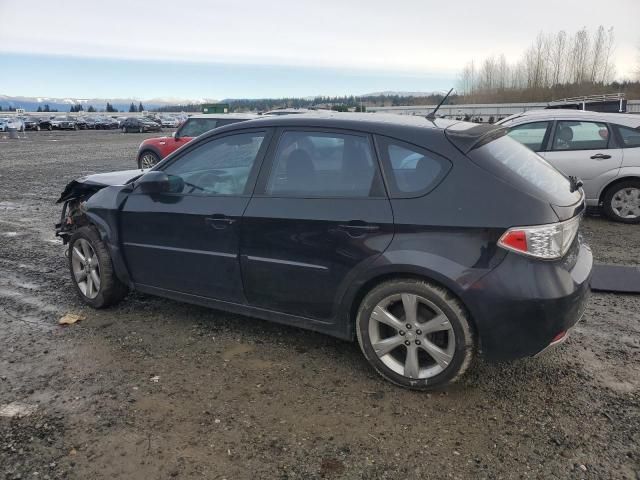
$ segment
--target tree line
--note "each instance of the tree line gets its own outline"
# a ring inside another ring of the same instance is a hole
[[[457,91],[467,103],[502,101],[542,101],[567,97],[601,93],[611,93],[611,89],[628,88],[630,93],[637,96],[640,92],[640,85],[636,82],[630,81],[618,83],[612,81],[615,75],[615,66],[613,62],[613,54],[615,47],[615,36],[613,27],[607,29],[601,25],[596,30],[591,32],[585,27],[572,34],[562,31],[554,33],[540,33],[519,59],[514,62],[508,62],[504,54],[490,56],[479,61],[471,60],[460,73]]]

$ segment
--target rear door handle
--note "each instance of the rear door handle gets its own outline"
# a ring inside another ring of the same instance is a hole
[[[592,159],[599,159],[597,160],[604,159],[610,159],[611,157],[611,155],[598,153],[590,157]]]
[[[211,217],[205,218],[205,223],[215,229],[223,229],[233,224],[237,220],[225,216],[216,214]]]
[[[339,224],[338,228],[347,232],[351,236],[357,237],[358,236],[362,236],[368,233],[374,232],[380,229],[379,225],[368,224],[364,222],[360,221],[352,221],[345,224]]]

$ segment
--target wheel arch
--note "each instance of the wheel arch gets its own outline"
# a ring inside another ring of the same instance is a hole
[[[348,326],[349,337],[352,341],[355,337],[355,326],[358,310],[365,296],[375,287],[387,281],[405,279],[426,281],[446,290],[456,299],[465,310],[471,323],[472,333],[479,340],[478,328],[474,319],[474,315],[472,310],[463,298],[464,292],[460,285],[443,275],[431,270],[425,269],[411,265],[401,265],[403,266],[392,265],[391,268],[382,269],[372,274],[365,280],[359,283],[357,287],[347,295],[346,303],[344,306],[348,316],[345,321]]]
[[[149,152],[153,153],[158,156],[159,161],[162,160],[162,156],[159,150],[157,147],[150,145],[144,145],[139,151],[137,157],[138,164],[140,162],[141,158],[145,153]]]
[[[630,180],[635,181],[640,181],[640,170],[636,173],[626,174],[622,176],[616,178],[603,187],[599,195],[598,202],[602,204],[606,195],[611,188],[623,182],[630,181]]]

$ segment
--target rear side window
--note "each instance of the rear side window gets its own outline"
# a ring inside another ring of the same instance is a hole
[[[358,198],[383,196],[383,190],[377,165],[367,136],[334,133],[303,131],[290,131],[282,134],[274,157],[273,164],[267,184],[266,193],[273,196],[298,197],[351,197]]]
[[[508,135],[527,147],[534,151],[539,151],[543,150],[549,125],[548,121],[543,121],[541,122],[534,122],[516,126],[509,129]]]
[[[623,148],[629,148],[640,147],[640,127],[634,128],[626,127],[617,125],[617,128],[619,132],[622,139]]]
[[[579,191],[571,192],[571,183],[567,178],[551,165],[538,155],[507,135],[504,135],[471,151],[468,155],[474,162],[498,177],[522,191],[550,201],[553,205],[562,206],[573,205],[581,199]]]
[[[609,135],[609,131],[606,124],[597,122],[569,121],[558,121],[556,127],[553,145],[553,150],[557,151],[570,150],[588,150],[605,149],[608,147]]]
[[[446,159],[434,153],[416,146],[385,137],[377,137],[381,150],[387,176],[388,186],[392,197],[398,198],[424,195],[435,188],[446,175],[451,167],[451,163]]]

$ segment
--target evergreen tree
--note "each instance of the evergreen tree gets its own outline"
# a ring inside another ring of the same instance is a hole
[[[50,112],[50,108],[48,104],[45,104],[44,109],[43,111],[46,112]]]
[[[135,106],[133,102],[130,105],[129,110],[130,114],[131,112],[135,112],[137,111]]]
[[[91,105],[89,106],[87,111],[90,113],[94,113],[96,111],[94,107]]]
[[[142,103],[140,101],[138,108],[138,112],[142,112],[144,111],[144,107]]]
[[[40,113],[43,111],[41,106],[38,106],[37,112]],[[1,106],[0,109],[1,111]]]

